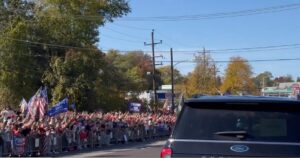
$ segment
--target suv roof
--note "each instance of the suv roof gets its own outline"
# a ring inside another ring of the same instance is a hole
[[[294,99],[282,97],[278,97],[260,96],[202,96],[198,98],[193,98],[186,100],[186,103],[197,102],[245,102],[249,103],[260,102],[291,102],[300,103],[300,101]]]
[[[300,101],[288,98],[256,96],[202,96],[187,100],[177,119],[176,125],[170,138],[162,151],[162,157],[169,155],[173,157],[300,157]]]

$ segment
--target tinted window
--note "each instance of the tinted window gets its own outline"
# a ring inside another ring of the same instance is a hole
[[[231,135],[222,135],[216,134],[217,132],[240,131],[244,131],[248,134],[242,140],[265,141],[271,141],[294,142],[300,142],[300,113],[296,111],[262,111],[254,110],[246,109],[248,110],[221,109],[197,108],[193,107],[185,106],[181,116],[177,123],[176,128],[174,133],[174,137],[180,139],[195,139],[232,140],[240,140],[242,139]]]

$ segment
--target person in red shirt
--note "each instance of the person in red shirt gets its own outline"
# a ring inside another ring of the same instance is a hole
[[[19,137],[21,135],[20,132],[20,127],[19,129],[18,125],[15,125],[12,130],[13,137],[14,136]]]
[[[88,135],[86,130],[85,127],[82,127],[79,135],[80,137],[80,141],[83,148],[87,148],[87,139]]]

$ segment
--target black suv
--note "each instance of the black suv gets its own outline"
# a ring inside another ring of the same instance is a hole
[[[187,100],[179,115],[173,132],[160,154],[162,158],[177,157],[197,157],[210,158],[243,157],[300,157],[300,101],[285,98],[265,97],[243,96],[202,96],[198,98]]]

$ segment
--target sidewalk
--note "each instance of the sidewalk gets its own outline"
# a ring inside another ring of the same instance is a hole
[[[69,157],[73,156],[78,157],[84,157],[84,154],[100,151],[108,154],[109,153],[122,150],[127,151],[125,150],[130,150],[134,148],[144,148],[148,146],[152,146],[161,145],[168,139],[166,138],[162,138],[164,139],[157,139],[141,142],[132,142],[125,144],[112,144],[112,145],[99,148],[95,148],[91,149],[91,148],[78,151],[66,152],[57,154],[49,155],[52,157]]]

